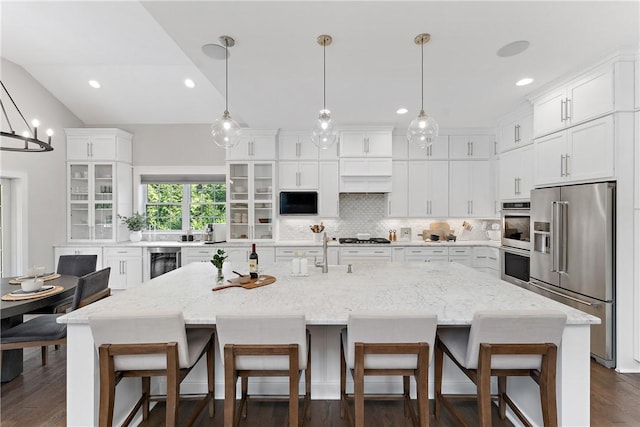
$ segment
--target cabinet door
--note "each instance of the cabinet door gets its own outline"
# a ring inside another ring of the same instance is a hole
[[[319,210],[318,215],[321,217],[339,217],[339,184],[338,161],[333,161],[331,162],[319,162]]]
[[[67,195],[68,202],[67,213],[67,241],[77,241],[90,240],[91,236],[91,228],[93,221],[90,197],[92,191],[90,187],[94,181],[90,177],[90,163],[69,163],[67,168],[68,172],[67,182],[69,183]]]
[[[494,137],[486,135],[476,135],[474,136],[450,136],[449,141],[450,159],[488,159],[493,152]]]
[[[565,128],[564,113],[564,102],[566,98],[566,91],[562,89],[550,93],[546,96],[537,100],[534,104],[534,126],[533,131],[534,137],[541,136]]]
[[[92,238],[95,240],[101,240],[110,241],[115,239],[114,217],[116,217],[115,211],[114,186],[115,188],[114,173],[114,164],[108,163],[103,164],[95,163],[91,165],[93,166],[93,191],[89,198],[93,198],[93,234]]]
[[[268,240],[273,239],[273,224],[275,201],[273,185],[274,181],[274,162],[253,162],[250,174],[252,178],[252,191],[249,197],[249,218],[250,229],[249,238],[255,240],[263,239]]]
[[[470,190],[470,195],[471,205],[470,212],[472,216],[479,217],[495,217],[495,200],[492,182],[491,166],[489,161],[475,161],[470,164],[471,173]]]
[[[421,160],[419,159],[438,160],[446,160],[449,156],[449,136],[441,136],[434,137],[431,145],[423,148],[415,144],[409,143],[409,155],[410,159]]]
[[[567,140],[567,136],[566,132],[559,132],[540,138],[536,139],[534,149],[534,181],[536,185],[542,185],[558,183],[563,181],[564,169],[564,157],[566,152]]]
[[[392,170],[392,191],[387,193],[388,203],[388,211],[387,215],[391,217],[406,217],[408,213],[408,163],[405,161],[393,161]]]
[[[519,149],[501,153],[499,161],[499,195],[502,200],[514,199],[518,197],[517,180],[520,171],[521,161],[521,153]]]
[[[428,179],[428,166],[429,162],[425,161],[420,161],[418,162],[409,162],[408,167],[408,216],[413,217],[426,217],[429,213],[429,202],[430,190],[429,192],[430,183]]]
[[[249,148],[250,150],[250,155],[253,160],[274,160],[276,157],[276,150],[275,137],[273,136],[256,135],[251,137]]]
[[[598,116],[613,111],[614,107],[614,93],[613,68],[611,65],[607,65],[570,86],[568,90],[569,105],[568,112],[568,117],[569,122],[575,124]]]
[[[250,145],[251,139],[247,136],[242,136],[237,146],[226,150],[226,160],[243,160],[245,161],[249,159],[250,155]]]
[[[90,149],[91,159],[94,161],[114,161],[117,159],[116,148],[116,140],[115,136],[108,136],[110,135],[102,136],[95,135],[90,138]]]
[[[568,155],[566,175],[566,179],[575,180],[597,179],[601,178],[606,179],[614,177],[614,120],[612,114],[572,128],[567,130]]]
[[[392,157],[392,135],[391,131],[372,131],[365,134],[365,148],[367,156],[380,157]]]
[[[105,262],[105,266],[111,268],[109,278],[109,288],[114,289],[126,289],[127,287],[126,275],[124,274],[124,270],[123,263],[127,262],[117,257],[106,257]]]
[[[72,160],[85,161],[90,159],[90,155],[89,136],[68,136],[66,142],[67,160]]]
[[[365,137],[364,132],[356,131],[344,131],[340,133],[340,157],[361,157],[365,155]]]
[[[429,197],[429,217],[445,217],[449,215],[450,208],[449,205],[449,161],[432,161],[428,163],[428,171]]]
[[[279,179],[278,183],[280,189],[297,189],[299,176],[298,174],[299,170],[297,161],[280,161],[278,165],[278,171]]]
[[[298,189],[310,190],[314,190],[318,189],[319,183],[319,170],[317,161],[300,161],[299,164],[299,168]]]
[[[449,179],[450,185],[449,200],[450,216],[467,217],[471,214],[471,178],[472,174],[470,162],[466,161],[451,161],[449,167]]]

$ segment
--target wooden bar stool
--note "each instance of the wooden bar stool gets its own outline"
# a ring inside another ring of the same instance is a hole
[[[556,377],[556,365],[557,347],[560,343],[566,322],[566,315],[560,311],[531,310],[529,311],[487,311],[475,313],[470,328],[440,328],[437,333],[435,355],[435,417],[440,418],[440,403],[444,404],[461,425],[467,425],[456,412],[450,400],[456,399],[456,395],[446,395],[442,393],[444,353],[476,384],[477,392],[478,417],[480,426],[491,426],[491,400],[498,400],[499,416],[504,419],[507,404],[524,425],[532,425],[507,394],[507,376],[530,376],[539,385],[544,426],[557,426]],[[498,376],[498,396],[492,396],[490,380],[492,376]],[[457,400],[467,398],[469,396],[457,396]]]
[[[306,329],[304,315],[281,315],[277,316],[261,315],[218,315],[216,319],[216,327],[220,348],[224,355],[225,386],[224,427],[238,426],[241,417],[247,418],[248,390],[248,377],[258,377],[285,376],[289,378],[289,426],[293,427],[304,424],[304,420],[309,414],[311,379],[310,337]],[[299,422],[299,384],[302,370],[305,370],[305,394],[301,420]],[[241,400],[236,416],[236,385],[238,378],[241,378]]]
[[[433,348],[438,319],[435,315],[387,314],[349,314],[347,328],[341,333],[341,366],[340,379],[341,395],[340,414],[342,419],[346,409],[350,424],[360,427],[364,427],[364,379],[366,375],[403,376],[403,394],[401,398],[405,400],[405,406],[414,425],[425,427],[429,425],[428,408],[428,377],[430,352]],[[354,379],[355,417],[350,411],[348,401],[351,397],[346,392],[346,373],[348,367]],[[416,413],[410,398],[410,379],[413,375],[416,381],[418,414]]]
[[[142,377],[142,395],[122,425],[128,426],[141,407],[144,421],[149,417],[149,401],[166,400],[166,419],[165,426],[175,427],[178,422],[180,383],[206,352],[208,390],[186,425],[190,427],[209,402],[209,416],[214,417],[214,329],[208,328],[186,329],[182,313],[178,311],[165,312],[130,313],[116,312],[107,314],[90,316],[89,321],[96,347],[99,351],[100,385],[99,426],[103,427],[112,426],[116,386],[123,377]],[[166,398],[150,395],[150,380],[151,376],[166,376],[167,386]]]

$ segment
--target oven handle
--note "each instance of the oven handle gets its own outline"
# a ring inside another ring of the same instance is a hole
[[[530,252],[529,250],[521,249],[510,247],[501,246],[500,249],[504,252],[522,256],[529,258],[530,258]]]
[[[528,282],[530,285],[560,297],[568,299],[578,303],[592,307],[596,305],[592,303],[573,297],[557,291],[552,290],[538,284],[533,281]]]
[[[182,262],[181,251],[177,251],[176,254],[176,269],[180,268],[182,266]]]

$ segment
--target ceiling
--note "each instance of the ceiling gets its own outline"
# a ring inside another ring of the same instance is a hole
[[[23,67],[87,125],[132,124],[212,123],[224,110],[224,61],[207,57],[200,48],[206,43],[217,43],[220,35],[231,35],[236,41],[229,58],[229,111],[243,125],[258,128],[309,129],[322,105],[322,48],[315,42],[319,34],[332,34],[334,42],[326,48],[326,102],[338,125],[373,124],[406,127],[420,108],[420,48],[412,41],[417,34],[428,31],[433,38],[424,48],[425,110],[443,126],[487,127],[526,96],[560,76],[573,72],[618,51],[639,51],[639,1],[469,1],[320,1],[158,1],[154,2],[122,1],[1,1],[1,56]],[[529,49],[514,57],[497,57],[496,50],[516,40],[529,40]],[[536,79],[530,86],[516,87],[515,82],[524,76]],[[197,87],[188,90],[183,83],[185,78],[193,78]],[[103,86],[96,90],[86,84],[92,78]],[[395,112],[403,105],[410,113],[400,117]]]

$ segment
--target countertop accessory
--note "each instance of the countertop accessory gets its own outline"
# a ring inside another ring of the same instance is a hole
[[[369,240],[371,239],[371,235],[368,233],[357,233],[356,235],[356,239],[359,240]]]
[[[318,118],[315,122],[312,129],[311,141],[320,149],[326,149],[337,141],[337,132],[335,128],[335,123],[331,116],[331,112],[326,107],[326,47],[332,43],[332,37],[329,35],[321,35],[317,37],[317,43],[323,47],[323,108],[320,110]]]
[[[211,127],[211,134],[215,144],[224,149],[230,149],[235,147],[240,142],[241,129],[239,125],[230,115],[228,109],[228,59],[229,55],[228,48],[235,46],[235,40],[231,36],[222,35],[218,38],[225,50],[224,54],[225,64],[225,109],[222,116],[215,121]],[[203,52],[208,55],[219,51],[215,45],[206,44],[202,48]]]
[[[260,275],[259,277],[254,279],[250,279],[248,283],[244,284],[240,283],[239,279],[229,279],[228,282],[232,284],[228,285],[225,285],[212,288],[212,291],[217,291],[229,288],[238,287],[246,289],[252,289],[268,285],[273,283],[277,280],[274,276],[266,275]]]
[[[414,43],[421,46],[421,108],[417,118],[411,122],[407,130],[407,138],[409,142],[415,144],[421,148],[426,148],[431,145],[433,138],[437,137],[439,132],[439,127],[435,119],[427,115],[424,110],[424,45],[430,41],[430,34],[426,33],[421,33],[414,38]]]
[[[27,129],[23,134],[17,134],[11,125],[7,111],[7,109],[0,98],[0,105],[5,119],[2,123],[6,122],[10,131],[0,131],[2,137],[3,145],[0,145],[0,150],[23,152],[39,152],[54,151],[50,140],[53,133],[52,128],[46,131],[48,138],[47,142],[38,139],[37,131],[40,124],[36,118],[32,122],[33,129],[28,123],[2,81],[0,81],[2,88],[11,102],[17,114],[21,117],[25,124]],[[11,141],[15,145],[9,146],[3,144],[10,139],[18,141]]]

